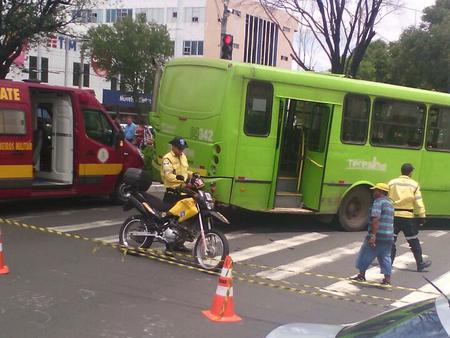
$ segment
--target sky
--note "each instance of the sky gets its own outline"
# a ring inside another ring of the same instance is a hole
[[[416,27],[420,25],[423,12],[422,12],[424,8],[434,5],[437,0],[401,0],[402,8],[395,12],[385,16],[379,24],[375,27],[376,35],[372,41],[380,39],[386,41],[386,42],[398,40],[403,30],[412,25]],[[316,48],[314,58],[314,69],[317,71],[324,71],[329,69],[330,67],[329,61],[324,53],[318,48]],[[297,69],[296,64],[292,68]]]
[[[418,26],[421,21],[421,17],[423,14],[422,10],[426,7],[431,6],[435,4],[435,0],[402,0],[403,6],[398,12],[392,13],[385,17],[376,28],[377,33],[376,39],[381,39],[387,41],[397,41],[402,31],[411,25]]]

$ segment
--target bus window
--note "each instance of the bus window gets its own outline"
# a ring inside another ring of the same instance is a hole
[[[426,148],[430,150],[450,151],[450,107],[438,107],[434,106],[429,110],[427,141]]]
[[[10,109],[0,109],[0,134],[19,135],[26,135],[25,118],[25,112],[20,110]]]
[[[329,113],[329,107],[325,105],[319,104],[315,104],[312,108],[312,113],[310,119],[309,125],[310,129],[307,132],[307,148],[312,151],[319,152],[323,152],[326,148],[326,144],[328,129]]]
[[[268,136],[270,132],[271,122],[273,91],[273,87],[270,83],[251,81],[248,85],[247,91],[246,106],[244,122],[244,131],[246,135],[253,136]]]
[[[365,144],[367,140],[367,134],[369,121],[370,103],[370,97],[358,95],[348,95],[345,97],[341,133],[341,140],[343,143],[358,144]]]
[[[423,143],[425,116],[426,108],[424,104],[409,102],[384,99],[376,99],[374,104],[371,128],[371,144],[379,146],[388,146],[407,148],[419,149]]]
[[[113,129],[106,118],[101,111],[93,110],[84,110],[83,113],[85,121],[85,125],[86,133],[90,138],[95,140],[103,144],[111,146],[114,144]]]

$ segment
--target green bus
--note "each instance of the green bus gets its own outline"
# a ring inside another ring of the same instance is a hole
[[[168,141],[175,135],[186,137],[189,147],[186,154],[192,167],[207,178],[217,202],[246,209],[260,211],[317,214],[324,219],[336,217],[347,232],[361,230],[366,226],[369,206],[372,202],[370,186],[377,182],[385,182],[400,175],[400,165],[405,162],[411,162],[416,169],[413,178],[420,182],[428,216],[450,216],[450,175],[446,174],[450,164],[450,95],[446,94],[310,72],[298,72],[225,60],[201,58],[179,58],[168,63],[163,72],[157,97],[156,111],[151,113],[150,122],[156,131],[156,155],[152,165],[158,173],[161,158],[169,149]]]

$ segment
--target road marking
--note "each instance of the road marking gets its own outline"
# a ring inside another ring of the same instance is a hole
[[[118,222],[119,221],[109,220],[104,220],[100,221],[85,223],[73,225],[69,225],[53,227],[52,227],[47,228],[49,229],[62,232],[70,232],[89,229],[90,229],[113,226],[122,224],[122,221]]]
[[[109,236],[101,237],[94,238],[94,240],[101,241],[108,243],[118,243],[119,241],[119,235],[117,234]]]
[[[361,287],[354,284],[350,281],[339,281],[328,286],[323,289],[324,292],[328,292],[336,295],[343,296],[350,294],[354,294],[360,291]],[[399,269],[407,269],[412,264],[414,264],[414,270],[416,270],[416,263],[411,251],[403,254],[396,257],[393,265],[392,274]],[[376,282],[377,280],[381,281],[380,270],[379,265],[374,267],[370,268],[366,271],[366,280],[370,282]],[[423,255],[424,259],[427,255]]]
[[[359,251],[362,244],[362,242],[354,242],[342,247],[336,248],[316,255],[307,257],[288,264],[279,266],[273,269],[264,271],[257,273],[257,276],[261,276],[267,278],[275,280],[280,280],[297,275],[299,273],[308,271],[320,265],[331,263],[341,258],[349,255],[353,255]]]
[[[301,235],[286,239],[279,240],[272,242],[268,244],[251,247],[245,249],[240,251],[235,252],[231,254],[233,261],[236,262],[247,260],[255,257],[268,254],[277,251],[293,247],[310,242],[318,240],[323,238],[328,237],[328,235],[317,233],[310,233]]]
[[[64,211],[56,212],[45,212],[32,215],[21,216],[15,217],[17,216],[12,216],[10,217],[16,220],[24,220],[38,217],[53,216],[57,215],[58,216],[68,216],[76,214],[77,212],[81,212],[84,213],[90,211],[110,211],[110,209],[109,208],[99,207],[93,207],[95,208],[81,209],[77,209]]]
[[[390,305],[394,307],[399,307],[405,305],[405,303],[411,303],[428,299],[433,298],[433,295],[428,294],[420,292],[421,291],[435,293],[436,295],[440,295],[437,291],[433,286],[429,284],[425,284],[425,285],[417,290],[421,290],[417,291],[411,293]],[[450,291],[450,271],[433,280],[434,284],[438,287],[447,295]]]
[[[252,235],[251,233],[239,232],[230,232],[232,233],[225,234],[225,235],[228,240],[232,240],[244,237],[251,235]]]
[[[435,231],[427,235],[430,237],[437,237],[435,238],[443,236],[449,233],[449,231],[444,231],[440,230],[442,231]]]

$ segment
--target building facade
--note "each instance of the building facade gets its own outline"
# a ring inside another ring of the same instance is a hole
[[[224,9],[223,0],[106,0],[97,7],[82,11],[77,23],[72,25],[73,36],[82,36],[89,27],[100,24],[112,24],[125,17],[130,16],[134,18],[139,15],[145,16],[147,21],[166,25],[174,46],[174,57],[179,57],[195,55],[216,58],[220,57],[221,30],[225,28],[223,19]],[[105,72],[97,68],[94,60],[81,58],[81,39],[56,34],[51,36],[41,45],[27,50],[24,57],[12,67],[8,77],[15,80],[34,79],[54,85],[73,86],[93,89],[98,99],[111,109],[117,111],[122,110],[130,112],[130,97],[125,93],[119,93],[120,85],[117,80],[107,81]],[[241,1],[237,0],[230,0],[225,32],[233,35],[233,60],[267,65],[291,69],[290,46],[286,39],[293,41],[295,22],[283,13],[277,13],[277,19],[283,24],[283,31],[279,30],[269,18],[256,0]],[[114,96],[114,104],[107,101]]]

